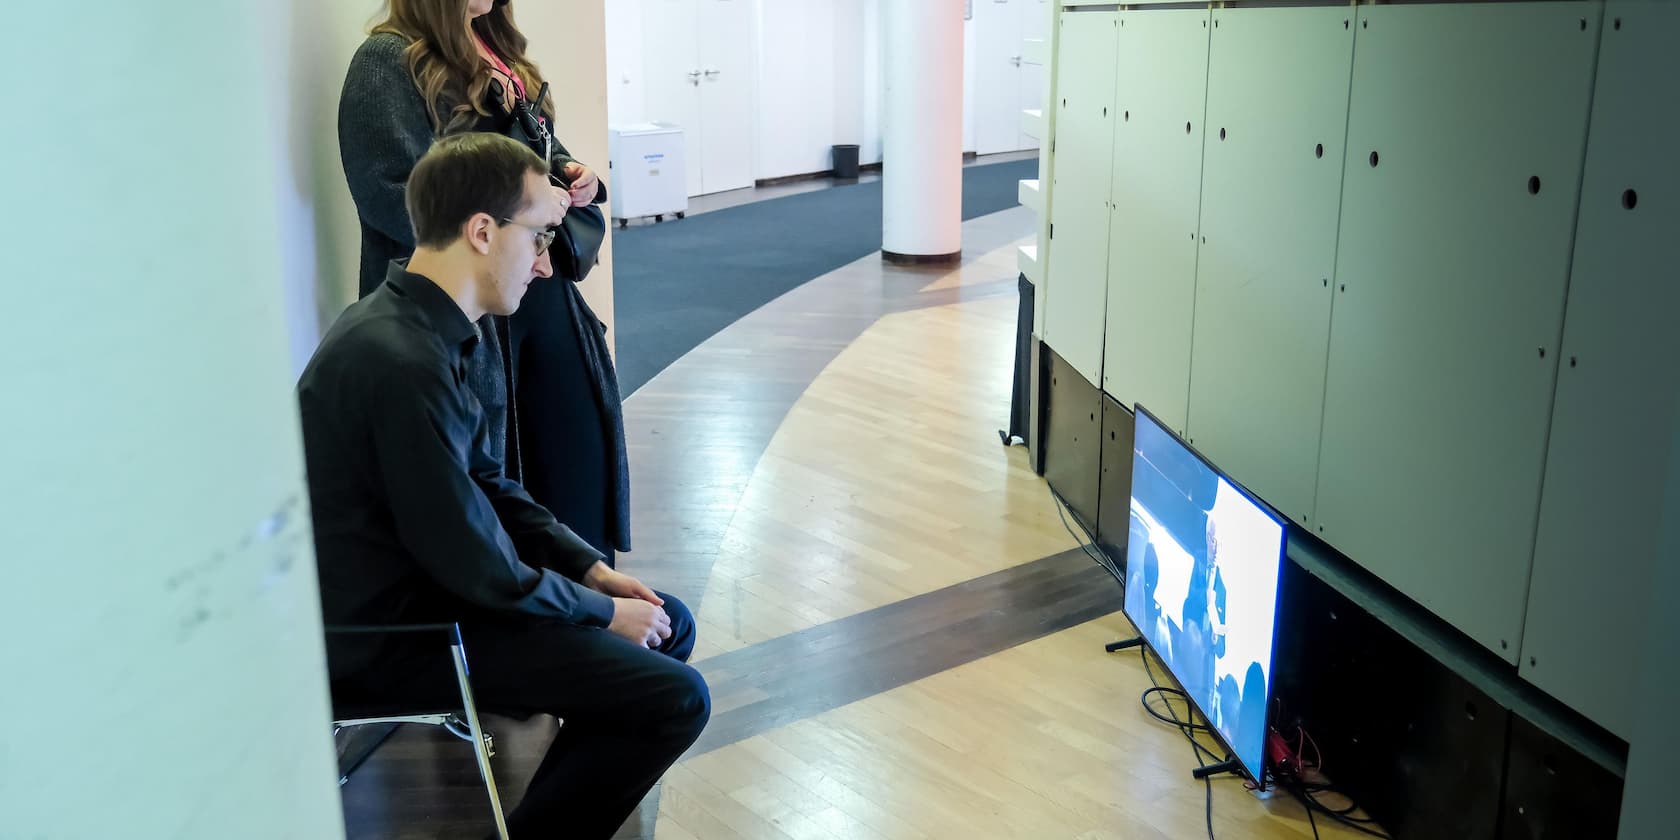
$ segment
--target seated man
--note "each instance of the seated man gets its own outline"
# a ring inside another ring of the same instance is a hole
[[[503,475],[502,465],[488,455],[486,418],[466,383],[467,359],[480,339],[474,324],[484,313],[511,314],[530,283],[551,273],[547,252],[566,203],[549,184],[547,163],[514,140],[486,133],[443,139],[416,165],[406,197],[418,246],[408,266],[393,264],[382,287],[348,309],[329,330],[298,384],[324,618],[331,623],[460,622],[468,653],[475,696],[489,710],[554,714],[566,721],[507,824],[513,837],[609,838],[673,761],[696,740],[710,716],[710,698],[702,677],[684,662],[694,647],[694,623],[686,606],[601,563],[601,556]],[[449,657],[409,655],[397,649],[349,647],[335,643],[328,653],[332,676],[339,686],[429,696],[454,684]]]

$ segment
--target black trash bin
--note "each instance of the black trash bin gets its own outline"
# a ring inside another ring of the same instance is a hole
[[[833,162],[833,178],[856,180],[859,175],[859,146],[854,144],[841,144],[832,146]]]

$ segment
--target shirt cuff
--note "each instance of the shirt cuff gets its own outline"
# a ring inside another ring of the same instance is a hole
[[[592,589],[582,588],[579,606],[583,614],[577,623],[587,626],[605,628],[610,625],[615,612],[615,605],[612,598]]]
[[[553,553],[554,562],[549,566],[572,580],[581,584],[585,574],[599,562],[604,560],[605,556],[586,543],[579,546],[558,546]],[[581,538],[577,542],[582,543]]]

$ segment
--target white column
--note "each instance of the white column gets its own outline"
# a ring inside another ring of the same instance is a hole
[[[892,262],[948,262],[961,258],[961,169],[963,118],[963,0],[919,0],[883,3],[883,257]]]
[[[310,151],[284,145],[294,109],[317,109],[310,90],[287,91],[290,33],[318,39],[300,4],[66,2],[8,7],[8,27],[21,34],[0,57],[3,77],[17,80],[9,106],[39,122],[8,130],[0,166],[0,282],[10,306],[5,404],[0,421],[0,835],[7,838],[150,838],[271,840],[343,838],[310,524],[282,284],[292,248],[312,266],[314,245],[280,214],[300,192],[329,177],[294,168]]]

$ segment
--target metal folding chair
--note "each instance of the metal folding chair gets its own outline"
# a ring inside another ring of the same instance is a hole
[[[331,625],[326,627],[327,637],[351,635],[434,634],[448,641],[458,683],[460,708],[438,708],[435,702],[406,702],[400,698],[342,698],[336,687],[333,694],[334,734],[351,727],[375,724],[399,724],[408,723],[439,726],[474,745],[479,769],[492,810],[498,837],[507,840],[509,836],[490,762],[494,753],[492,736],[482,728],[470,684],[468,664],[458,624],[421,624],[417,625]],[[340,785],[347,783],[350,775],[378,747],[377,742],[340,765]]]

